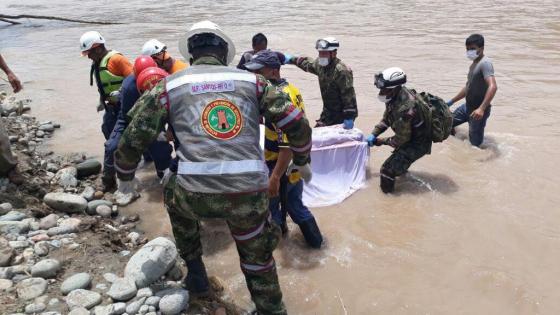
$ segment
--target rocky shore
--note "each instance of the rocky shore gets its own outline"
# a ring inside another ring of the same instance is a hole
[[[102,163],[82,153],[60,155],[46,149],[45,142],[55,134],[60,125],[50,121],[40,121],[26,113],[29,109],[30,100],[18,100],[3,93],[0,96],[0,112],[18,161],[17,171],[8,178],[0,178],[0,308],[3,314],[41,314],[45,315],[68,314],[118,315],[123,314],[239,314],[243,312],[223,297],[229,296],[218,278],[211,278],[212,293],[210,297],[194,298],[180,285],[185,269],[173,241],[163,237],[149,240],[135,227],[141,218],[137,215],[122,215],[111,193],[104,193],[95,189]]]

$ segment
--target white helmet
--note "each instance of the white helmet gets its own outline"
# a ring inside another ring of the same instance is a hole
[[[215,35],[220,38],[226,42],[228,47],[227,58],[227,64],[231,63],[235,55],[235,46],[232,40],[222,31],[218,25],[210,21],[204,21],[193,24],[184,36],[180,38],[179,43],[179,49],[183,57],[188,61],[192,56],[188,48],[188,40],[193,36],[199,34],[210,33]]]
[[[332,37],[327,37],[319,39],[316,42],[316,49],[319,51],[334,51],[338,49],[340,44],[339,43],[339,42],[336,38]]]
[[[166,49],[168,47],[163,43],[161,42],[156,39],[151,39],[145,43],[142,48],[142,55],[144,55],[151,56],[159,53]]]
[[[88,31],[81,36],[80,41],[80,48],[83,56],[87,55],[87,51],[91,49],[94,45],[95,44],[105,44],[105,40],[104,38],[99,32],[95,31]]]
[[[400,68],[396,67],[392,67],[387,69],[379,73],[374,76],[374,83],[377,88],[382,89],[390,89],[405,84],[407,81],[406,73]]]

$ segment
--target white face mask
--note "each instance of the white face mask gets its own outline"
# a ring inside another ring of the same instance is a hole
[[[390,97],[388,97],[384,95],[379,95],[377,96],[379,101],[383,103],[385,103],[389,102],[392,98]]]
[[[478,58],[478,54],[476,50],[477,49],[470,49],[472,50],[467,50],[466,55],[467,58],[471,60],[474,60]]]
[[[330,61],[328,57],[319,57],[318,60],[318,64],[323,67],[328,65]]]

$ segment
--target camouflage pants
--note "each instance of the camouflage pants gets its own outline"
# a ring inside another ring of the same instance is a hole
[[[185,260],[191,260],[202,256],[202,249],[199,231],[200,227],[199,220],[216,218],[225,220],[236,243],[241,262],[241,269],[245,276],[248,289],[255,304],[260,314],[287,314],[282,299],[282,295],[278,280],[275,263],[272,253],[278,243],[281,233],[280,228],[271,222],[268,206],[268,200],[265,193],[257,193],[238,195],[210,194],[191,192],[184,190],[177,182],[174,175],[164,189],[164,199],[171,221],[174,235],[181,257]]]
[[[383,174],[394,178],[403,174],[407,172],[412,163],[419,159],[425,155],[430,153],[431,149],[431,142],[413,142],[407,143],[403,145],[394,151],[391,155],[383,164],[381,168],[381,174]]]

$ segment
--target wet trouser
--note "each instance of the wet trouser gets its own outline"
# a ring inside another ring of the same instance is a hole
[[[106,140],[108,140],[114,128],[117,121],[118,115],[120,108],[120,103],[117,103],[119,104],[114,106],[110,105],[106,105],[103,117],[101,129],[104,136]]]
[[[15,157],[13,155],[11,150],[10,143],[7,131],[4,126],[1,117],[0,119],[0,177],[4,177],[8,175],[9,171],[15,167],[17,162]]]
[[[259,314],[287,314],[282,299],[282,295],[278,280],[275,263],[272,253],[278,243],[281,232],[279,227],[272,223],[267,206],[268,202],[266,193],[262,192],[245,194],[210,194],[185,191],[176,181],[177,178],[175,174],[164,188],[164,201],[168,211],[178,249],[182,258],[187,261],[199,258],[202,254],[202,247],[200,239],[200,225],[199,220],[210,219],[225,219],[236,244],[240,259],[241,268],[246,280],[247,286]]]
[[[295,223],[298,225],[307,220],[313,218],[313,214],[309,210],[303,203],[302,199],[303,187],[303,181],[301,180],[293,184],[288,181],[287,188],[287,202],[286,209],[280,209],[280,197],[270,198],[269,207],[273,220],[279,225],[281,225],[285,222],[286,218],[283,214],[283,210],[287,212]]]
[[[159,141],[155,140],[148,148],[144,154],[150,156],[154,163],[158,176],[162,177],[165,170],[169,167],[172,157],[172,147],[167,141]],[[115,174],[114,161],[114,153],[117,149],[121,137],[124,131],[122,128],[115,128],[105,143],[104,164],[104,174],[110,175]]]
[[[381,181],[381,187],[385,193],[393,191],[395,178],[407,172],[411,164],[425,155],[430,153],[431,149],[431,141],[427,140],[428,141],[406,143],[393,151],[389,158],[382,165],[380,173]]]
[[[487,108],[483,116],[479,121],[471,117],[470,116],[467,109],[466,104],[461,104],[453,113],[453,128],[466,122],[468,122],[469,126],[469,140],[472,145],[477,147],[481,145],[484,139],[484,131],[486,124],[491,112],[491,107]]]

